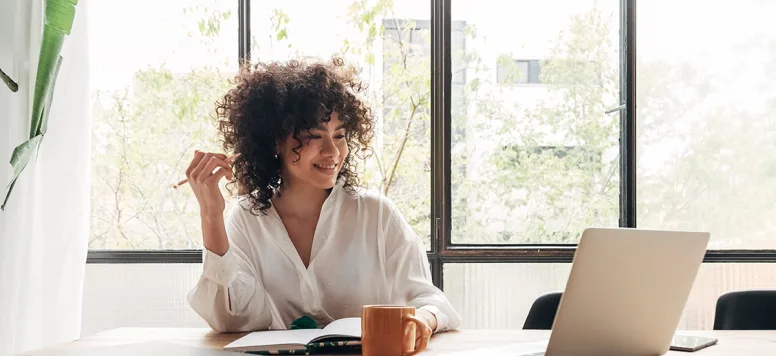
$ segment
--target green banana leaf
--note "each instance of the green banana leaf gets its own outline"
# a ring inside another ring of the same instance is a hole
[[[12,92],[17,92],[18,90],[18,84],[14,81],[1,69],[0,70],[0,78],[8,87]]]
[[[39,148],[43,135],[38,135],[25,142],[15,148],[12,154],[11,163],[14,169],[14,176],[6,189],[7,193],[2,204],[2,209],[4,210],[14,186],[20,174],[27,164],[30,158]]]
[[[34,152],[37,152],[47,128],[48,114],[50,108],[56,80],[62,60],[61,53],[65,37],[71,33],[78,0],[46,0],[45,19],[35,83],[29,139],[14,149],[10,162],[14,170],[14,175],[6,190],[5,198],[0,209],[4,210],[18,177],[27,165]]]
[[[53,99],[53,95],[55,91],[56,84],[56,80],[63,60],[63,56],[59,56],[53,74],[53,78],[50,89],[47,94],[46,98],[44,99],[44,103],[41,114],[41,127],[38,134],[45,134],[47,131],[48,118],[50,111],[51,103]]]
[[[43,122],[44,100],[50,96],[49,92],[53,92],[53,84],[56,78],[58,65],[65,36],[70,34],[74,19],[77,0],[46,0],[45,23],[36,77],[30,133],[31,138],[41,133],[41,129],[44,125]]]

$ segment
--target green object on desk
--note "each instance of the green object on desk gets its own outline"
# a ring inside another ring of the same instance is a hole
[[[306,315],[302,317],[298,319],[297,319],[291,323],[290,328],[291,330],[296,329],[317,329],[318,327],[316,323],[310,316]]]

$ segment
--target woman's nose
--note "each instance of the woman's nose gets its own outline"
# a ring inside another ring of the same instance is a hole
[[[334,139],[330,137],[326,137],[325,139],[324,137],[324,145],[322,150],[322,154],[325,156],[338,157],[339,153],[340,153],[335,142],[334,143]]]

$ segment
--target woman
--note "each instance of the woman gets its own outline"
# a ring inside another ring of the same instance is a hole
[[[291,62],[256,66],[241,70],[237,84],[218,104],[217,113],[225,150],[239,155],[230,163],[224,154],[196,152],[186,174],[200,207],[205,252],[202,277],[187,298],[193,309],[217,331],[245,331],[288,328],[293,321],[305,315],[311,317],[319,327],[339,318],[360,316],[361,306],[369,304],[409,305],[417,308],[417,314],[433,332],[457,328],[461,320],[443,293],[432,284],[425,251],[416,235],[395,206],[385,197],[359,189],[354,154],[367,152],[373,135],[373,118],[370,110],[358,95],[365,91],[353,69],[344,66],[340,59],[329,64]],[[217,182],[223,178],[236,183],[241,194],[236,205],[224,220],[225,203]]]

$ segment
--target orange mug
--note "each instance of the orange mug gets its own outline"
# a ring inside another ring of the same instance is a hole
[[[430,328],[415,316],[415,307],[379,305],[368,305],[362,307],[361,321],[362,325],[362,356],[408,356],[415,355],[425,350],[431,334]],[[416,332],[420,332],[422,336],[419,345],[415,345]]]

